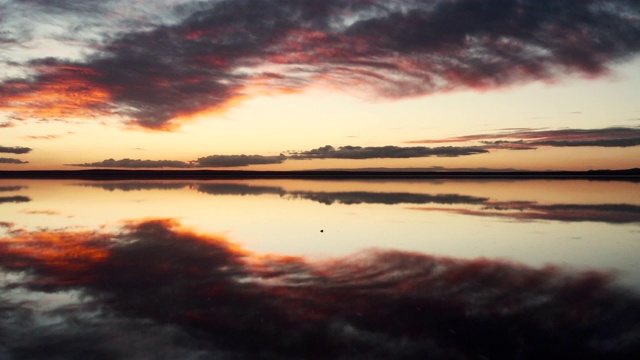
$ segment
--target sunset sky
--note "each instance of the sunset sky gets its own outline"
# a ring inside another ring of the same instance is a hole
[[[620,169],[640,167],[640,5],[637,0],[398,0],[226,0],[98,0],[0,0],[0,170],[123,168],[285,170],[347,168],[493,169],[552,170]]]

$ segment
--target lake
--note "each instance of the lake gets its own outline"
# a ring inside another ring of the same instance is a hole
[[[0,359],[73,358],[235,359],[254,358],[444,358],[449,359],[570,357],[579,358],[637,358],[640,346],[640,182],[625,181],[551,180],[253,180],[159,181],[13,180],[0,180]]]

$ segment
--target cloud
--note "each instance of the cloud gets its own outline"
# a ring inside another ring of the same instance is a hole
[[[63,135],[33,135],[29,136],[24,136],[23,138],[27,139],[36,140],[51,140],[60,138]]]
[[[98,162],[77,164],[67,164],[71,166],[90,167],[126,168],[163,168],[167,167],[174,168],[188,168],[192,167],[192,164],[186,162],[174,160],[149,160],[131,159],[127,158],[118,160],[112,158]]]
[[[9,192],[18,191],[27,188],[27,186],[0,186],[0,192]]]
[[[33,150],[32,149],[27,147],[21,147],[15,146],[17,147],[12,147],[0,146],[0,153],[5,153],[20,154],[24,154],[29,152]]]
[[[640,127],[610,127],[598,129],[559,129],[555,130],[535,129],[519,129],[509,130],[497,133],[469,135],[437,140],[422,140],[412,141],[408,143],[426,143],[430,144],[437,143],[472,142],[477,141],[485,144],[484,148],[493,149],[527,150],[542,146],[561,147],[583,147],[587,146],[604,147],[628,147],[640,145]],[[505,139],[519,139],[517,140],[503,140]]]
[[[248,155],[214,155],[198,158],[195,162],[195,166],[200,167],[232,167],[267,164],[279,164],[285,161],[287,157],[282,154],[276,156]]]
[[[434,156],[443,157],[452,157],[487,153],[488,150],[477,147],[400,147],[394,146],[372,147],[346,146],[336,148],[328,145],[323,147],[307,151],[295,152],[289,152],[288,155],[281,154],[277,156],[249,155],[211,155],[187,162],[176,160],[156,160],[124,159],[116,160],[112,158],[98,162],[75,164],[66,164],[70,166],[116,168],[174,168],[241,167],[253,165],[280,164],[288,160],[321,159],[359,159],[382,158],[405,158]]]
[[[290,158],[295,159],[360,159],[383,158],[407,158],[437,156],[440,157],[452,157],[477,154],[489,152],[487,150],[477,147],[437,147],[433,148],[416,146],[417,147],[402,147],[392,146],[374,147],[344,146],[336,148],[327,144],[326,146],[306,151],[294,152],[290,152]]]
[[[246,155],[213,155],[199,158],[196,160],[188,162],[176,160],[154,160],[126,159],[114,160],[113,158],[98,162],[77,164],[67,164],[71,166],[90,167],[123,168],[194,168],[217,167],[239,167],[252,165],[269,164],[279,164],[286,160],[286,156],[282,155],[276,156]]]
[[[23,161],[18,159],[12,158],[10,158],[0,157],[0,164],[4,163],[5,164],[26,164],[29,162],[27,161]]]
[[[640,48],[640,9],[633,0],[615,0],[544,2],[505,0],[405,1],[385,2],[379,0],[346,2],[339,0],[316,1],[304,0],[229,0],[179,4],[169,16],[163,3],[157,19],[137,18],[138,27],[118,21],[97,24],[85,15],[113,10],[93,1],[84,3],[80,11],[65,1],[57,1],[43,10],[31,9],[43,13],[55,9],[56,16],[72,19],[82,31],[67,30],[65,44],[83,39],[75,59],[47,58],[16,59],[28,74],[7,79],[0,86],[0,107],[24,117],[54,118],[115,116],[128,123],[152,129],[171,129],[187,117],[202,111],[231,106],[234,100],[263,91],[295,90],[318,84],[327,84],[350,91],[386,98],[413,96],[460,89],[486,89],[512,84],[559,78],[571,73],[595,76],[606,73],[610,65],[636,56]]]
[[[5,203],[20,203],[32,201],[29,197],[23,196],[3,196],[5,197],[0,197],[0,204]]]
[[[50,210],[25,210],[21,213],[32,215],[60,215],[62,214],[58,211]]]
[[[581,358],[630,358],[640,350],[640,299],[634,291],[616,286],[614,274],[595,271],[577,273],[551,266],[536,269],[503,261],[457,259],[389,250],[367,251],[343,258],[312,262],[303,258],[249,253],[224,238],[193,233],[171,220],[151,220],[129,223],[114,233],[87,231],[20,231],[0,240],[0,266],[11,275],[11,283],[1,283],[0,349],[11,358],[38,358],[44,355],[70,358],[81,353],[98,358],[129,357],[154,357],[156,346],[140,346],[137,340],[144,339],[143,345],[160,345],[164,354],[189,355],[193,358],[423,358],[428,357],[466,359],[487,358],[511,358],[524,353],[536,358],[571,355]],[[50,352],[45,344],[62,344]],[[52,294],[59,295],[57,301],[46,301]]]

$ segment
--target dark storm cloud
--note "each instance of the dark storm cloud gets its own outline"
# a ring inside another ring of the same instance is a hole
[[[296,152],[290,152],[290,159],[362,159],[385,158],[409,158],[434,156],[443,157],[452,157],[485,153],[489,152],[479,147],[437,147],[433,148],[420,146],[412,147],[385,146],[379,147],[344,146],[336,148],[327,144],[326,146],[306,151]]]
[[[27,147],[21,147],[17,146],[13,147],[0,146],[0,153],[5,153],[20,154],[24,154],[29,152],[33,150],[32,149]]]
[[[543,79],[555,79],[571,72],[591,76],[606,73],[610,65],[634,57],[640,49],[640,7],[633,0],[553,1],[511,0],[399,1],[360,0],[347,2],[339,0],[233,0],[185,4],[176,8],[180,21],[139,31],[119,29],[101,36],[103,43],[91,46],[92,54],[83,60],[41,59],[25,64],[34,74],[30,79],[15,78],[0,84],[1,106],[12,111],[37,117],[54,116],[47,109],[65,109],[58,116],[118,115],[132,124],[155,129],[167,129],[177,125],[181,116],[188,116],[205,109],[229,106],[234,98],[250,94],[255,89],[285,90],[300,89],[315,83],[325,83],[360,93],[371,91],[381,97],[401,97],[470,88],[483,89]],[[35,2],[44,6],[54,6],[57,11],[76,11],[69,1]],[[88,2],[82,8],[98,7],[101,2]]]
[[[10,158],[0,157],[0,163],[9,164],[26,164],[29,162],[27,161],[23,161],[18,159],[12,158]]]
[[[196,167],[232,167],[267,164],[279,164],[285,161],[287,157],[281,154],[277,156],[247,155],[213,155],[199,158],[194,162]]]
[[[421,208],[413,208],[416,210],[452,212],[465,215],[496,217],[522,221],[546,220],[568,222],[601,222],[613,224],[640,223],[640,206],[629,204],[540,204],[533,202],[522,201],[504,202],[497,202],[487,201],[482,208],[472,208],[460,209],[427,207]]]
[[[3,196],[5,197],[0,197],[0,204],[5,203],[17,203],[28,202],[32,200],[28,197],[24,196]]]
[[[258,256],[245,252],[224,238],[199,235],[178,227],[176,223],[162,219],[130,224],[117,233],[57,231],[21,232],[0,240],[0,266],[6,271],[30,275],[16,278],[1,294],[0,349],[11,358],[71,357],[88,354],[96,358],[137,356],[148,358],[158,354],[155,346],[140,346],[136,340],[145,339],[144,345],[160,345],[164,353],[201,358],[253,359],[258,358],[445,358],[449,359],[573,357],[595,359],[630,359],[640,351],[640,298],[633,291],[615,286],[613,274],[590,271],[579,274],[548,266],[539,270],[502,261],[457,259],[394,251],[371,251],[340,259],[312,262],[299,258],[274,255]],[[74,303],[56,307],[56,301],[36,307],[33,300],[23,301],[20,296],[36,299],[67,291],[77,291]],[[20,289],[14,301],[2,299],[11,289]]]
[[[534,129],[517,129],[489,134],[476,134],[437,140],[424,140],[412,141],[408,143],[445,143],[478,141],[485,144],[484,148],[491,149],[529,150],[541,146],[564,147],[583,147],[587,146],[602,147],[628,147],[640,145],[640,127],[611,127],[599,129],[560,129],[556,130]],[[498,139],[519,139],[517,140],[496,140]]]

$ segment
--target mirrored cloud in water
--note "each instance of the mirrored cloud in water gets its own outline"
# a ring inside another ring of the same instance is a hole
[[[276,195],[288,199],[308,200],[328,205],[337,203],[346,205],[373,204],[395,205],[400,204],[416,204],[469,205],[469,208],[427,207],[417,207],[409,208],[415,210],[451,212],[468,215],[505,218],[522,221],[547,220],[570,222],[590,221],[615,224],[630,223],[640,223],[640,205],[622,203],[616,204],[545,204],[532,201],[495,201],[488,197],[460,194],[435,194],[392,192],[344,191],[321,191],[287,190],[281,187],[218,182],[163,183],[155,182],[105,182],[103,183],[85,183],[81,186],[98,187],[109,191],[120,190],[124,191],[139,190],[165,190],[188,189],[211,195],[236,195],[240,196],[253,195]]]
[[[415,210],[452,212],[465,215],[497,217],[521,221],[548,220],[570,222],[578,222],[587,221],[602,222],[614,224],[631,223],[640,223],[640,206],[628,204],[540,204],[533,202],[487,202],[483,208],[477,209],[460,209],[425,207],[411,208]]]
[[[160,344],[170,354],[209,357],[254,358],[427,357],[473,359],[483,356],[490,358],[531,358],[573,356],[584,358],[630,359],[640,351],[640,298],[633,292],[615,285],[615,275],[593,271],[575,273],[552,266],[536,269],[512,263],[483,259],[465,260],[389,250],[370,250],[345,258],[313,262],[298,257],[252,254],[223,238],[194,233],[171,220],[150,220],[127,223],[116,233],[60,231],[16,231],[13,236],[0,239],[0,266],[5,272],[0,299],[0,353],[12,358],[35,358],[54,354],[67,358],[87,353],[97,358],[139,358],[155,354],[157,347],[142,347],[133,340],[144,339],[142,344]],[[62,296],[46,306],[28,298]]]

